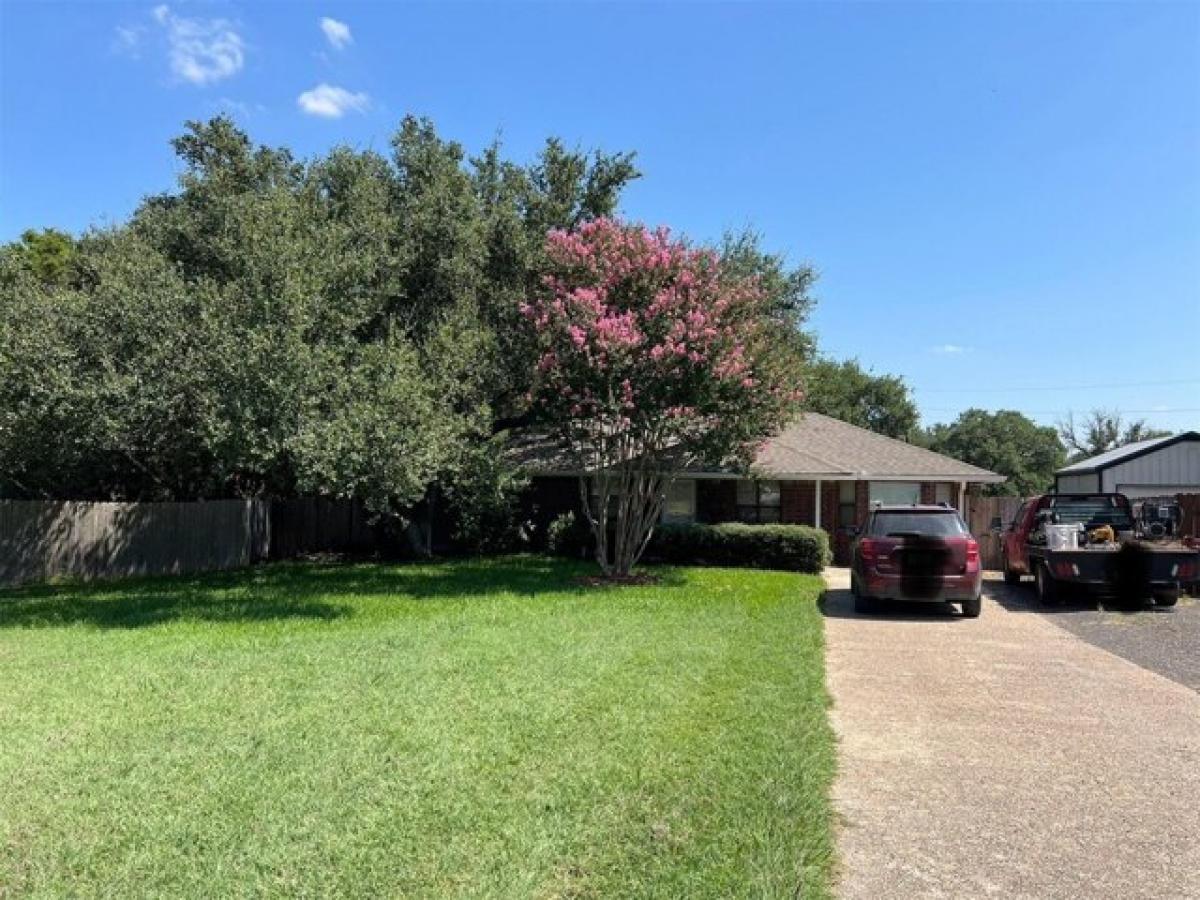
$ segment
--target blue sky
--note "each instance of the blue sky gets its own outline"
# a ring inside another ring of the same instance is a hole
[[[512,157],[528,158],[549,134],[586,148],[635,149],[645,177],[627,193],[623,214],[709,239],[732,227],[755,226],[769,247],[820,269],[815,325],[823,350],[908,379],[927,422],[947,420],[967,406],[1019,409],[1048,424],[1070,409],[1116,407],[1168,429],[1200,428],[1200,3],[515,4],[279,2],[65,3],[0,1],[0,240],[37,225],[78,230],[123,219],[145,194],[170,188],[178,171],[167,143],[186,120],[230,111],[257,140],[312,155],[339,143],[383,149],[402,114],[430,115],[443,134],[477,150],[499,133]]]

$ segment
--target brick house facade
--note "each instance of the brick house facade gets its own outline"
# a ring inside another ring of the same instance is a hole
[[[871,502],[898,503],[947,503],[965,511],[965,495],[972,485],[1004,481],[1002,476],[910,444],[889,438],[828,417],[810,413],[765,444],[750,472],[742,473],[715,470],[682,472],[670,489],[664,511],[664,521],[717,523],[734,521],[794,523],[820,527],[829,534],[836,562],[845,563],[855,528],[864,523]],[[538,519],[546,520],[567,510],[579,510],[579,474],[542,459],[526,460],[533,477],[531,494]]]

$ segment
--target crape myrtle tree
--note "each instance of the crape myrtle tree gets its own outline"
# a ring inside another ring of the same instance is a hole
[[[606,577],[626,577],[647,546],[670,483],[677,473],[698,462],[748,465],[757,447],[799,410],[803,354],[809,343],[798,327],[807,306],[797,301],[809,279],[803,279],[782,291],[768,289],[764,273],[779,272],[778,260],[760,255],[746,265],[747,247],[738,248],[737,264],[724,265],[720,253],[672,238],[668,231],[600,218],[570,230],[552,230],[545,241],[548,272],[520,309],[531,329],[537,353],[537,374],[529,398],[533,410],[548,426],[587,477],[580,478],[581,504],[593,535],[596,559]],[[794,302],[780,302],[791,290]]]

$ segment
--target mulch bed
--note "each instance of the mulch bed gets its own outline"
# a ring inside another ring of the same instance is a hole
[[[657,575],[645,573],[638,573],[625,576],[580,576],[574,579],[575,583],[588,587],[612,587],[653,585],[661,583],[661,578]]]

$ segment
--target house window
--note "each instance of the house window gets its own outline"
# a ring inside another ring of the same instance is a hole
[[[838,483],[839,499],[837,525],[844,528],[857,525],[856,483],[852,481],[843,481]]]
[[[869,482],[869,499],[872,504],[879,503],[886,505],[907,505],[920,503],[920,484],[916,482]]]
[[[667,488],[662,517],[663,523],[689,523],[695,521],[696,509],[696,481],[692,479],[676,479]]]
[[[938,504],[953,505],[952,500],[952,485],[948,483],[935,483],[934,501]]]
[[[752,523],[778,523],[781,519],[781,494],[779,482],[771,481],[739,480],[737,484],[737,514],[740,521]]]

